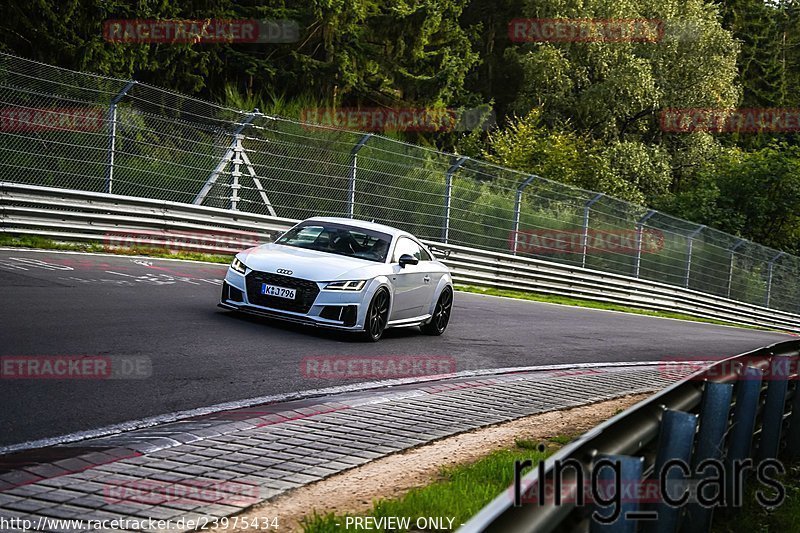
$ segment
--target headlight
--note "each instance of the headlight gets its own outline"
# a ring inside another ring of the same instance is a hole
[[[337,290],[356,291],[360,291],[366,285],[366,280],[354,280],[350,281],[337,281],[329,283],[325,286],[325,290]]]
[[[245,264],[237,258],[234,258],[230,266],[233,270],[242,274],[244,274],[247,268]]]

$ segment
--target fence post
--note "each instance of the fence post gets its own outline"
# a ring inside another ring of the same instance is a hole
[[[581,266],[585,268],[588,246],[588,241],[589,219],[591,206],[601,199],[605,195],[602,193],[598,193],[595,197],[585,202],[584,209],[582,239],[582,261]]]
[[[444,222],[442,230],[442,239],[443,243],[447,244],[449,240],[449,234],[450,218],[452,194],[452,179],[453,175],[469,158],[465,156],[461,156],[448,170],[446,174],[445,208],[444,211]]]
[[[708,477],[704,472],[700,472],[699,465],[708,460],[720,460],[723,453],[725,437],[728,429],[728,423],[733,393],[734,385],[729,383],[722,383],[706,381],[701,402],[699,426],[697,438],[697,443],[693,457],[691,471],[695,473],[694,478],[698,481]],[[689,533],[704,533],[709,530],[713,513],[713,508],[705,507],[697,503],[690,503],[687,508],[687,516],[682,531]]]
[[[514,217],[513,224],[513,255],[516,255],[518,250],[518,239],[520,222],[521,204],[523,192],[526,187],[536,179],[541,179],[541,177],[534,174],[526,178],[517,188],[515,199]]]
[[[592,519],[589,529],[590,533],[636,533],[639,522],[628,517],[629,513],[636,513],[639,508],[638,498],[626,498],[625,496],[628,492],[625,485],[634,482],[641,483],[644,458],[620,455],[598,455],[592,466],[592,479],[594,484],[596,479],[607,498],[611,496],[619,496],[619,503],[616,510],[613,503],[604,505],[602,501],[594,504],[595,511],[602,517],[609,517],[615,509],[619,514],[619,519],[609,524],[604,524]],[[634,495],[639,493],[638,485],[631,491]],[[599,473],[595,473],[595,469],[600,467]],[[576,487],[579,491],[585,489],[582,487]],[[618,474],[620,479],[615,479]]]
[[[762,380],[762,369],[746,366],[738,377],[738,387],[734,409],[732,425],[730,432],[726,468],[726,504],[730,505],[727,495],[734,495],[734,465],[741,462],[750,457],[754,430],[760,399]],[[736,491],[744,491],[744,486],[736,487]]]
[[[684,281],[684,287],[687,288],[689,287],[689,283],[691,266],[693,249],[693,244],[694,238],[706,228],[706,225],[702,225],[697,228],[687,237],[688,241],[688,245],[686,261],[686,269]]]
[[[649,210],[636,224],[637,230],[637,246],[635,266],[635,277],[639,279],[641,261],[643,233],[643,226],[657,211],[653,210]]]
[[[759,443],[758,456],[760,461],[777,458],[779,449],[785,406],[786,395],[788,390],[788,378],[792,372],[791,357],[774,356],[770,359],[766,398],[762,412],[762,429]]]
[[[665,410],[662,416],[657,453],[654,465],[655,476],[653,480],[658,480],[660,488],[665,488],[672,495],[670,489],[675,482],[682,482],[681,489],[687,490],[687,477],[678,468],[672,467],[664,471],[669,461],[680,461],[688,466],[690,460],[697,426],[697,415],[673,410]],[[662,501],[654,506],[658,514],[658,520],[646,522],[643,529],[648,533],[676,533],[681,512],[679,507],[671,506]],[[666,480],[661,480],[661,474]]]
[[[739,239],[730,249],[729,247],[730,256],[729,271],[727,291],[727,298],[730,298],[732,285],[733,267],[735,252],[740,246],[747,242],[745,239]]]
[[[241,188],[240,179],[242,175],[241,170],[243,148],[242,143],[243,136],[239,134],[235,136],[233,148],[233,156],[232,161],[233,167],[231,173],[232,181],[231,185],[230,208],[232,210],[237,210],[239,198],[238,192]]]
[[[784,252],[779,252],[769,261],[768,266],[768,280],[767,285],[765,306],[769,307],[770,303],[772,282],[773,278],[773,273],[774,263],[786,253]]]
[[[110,104],[108,115],[108,122],[110,127],[108,149],[108,159],[106,171],[105,188],[106,193],[112,193],[112,189],[114,165],[116,137],[117,121],[117,112],[118,104],[121,100],[137,82],[135,81],[129,81],[125,87],[113,98]]]
[[[214,169],[193,201],[194,205],[201,205],[207,195],[211,190],[220,175],[228,163],[232,161],[236,153],[237,146],[241,147],[241,135],[245,128],[261,113],[256,107],[233,132],[233,140],[231,144],[215,169]],[[233,195],[237,194],[234,190]]]
[[[789,420],[789,424],[786,439],[786,455],[792,460],[800,458],[800,376],[795,378],[795,385],[793,394],[791,418]],[[794,355],[795,367],[797,367],[797,355]]]
[[[357,168],[357,154],[374,134],[368,133],[363,136],[351,151],[351,166],[349,179],[348,198],[348,215],[350,219],[354,217],[355,196],[355,192]]]

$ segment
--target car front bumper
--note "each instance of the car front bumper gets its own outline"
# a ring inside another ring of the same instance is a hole
[[[239,311],[255,315],[309,325],[348,331],[363,331],[367,305],[369,301],[370,284],[360,291],[326,291],[319,285],[320,290],[307,312],[303,313],[256,304],[250,301],[245,276],[229,268],[223,284],[219,306],[226,309]]]

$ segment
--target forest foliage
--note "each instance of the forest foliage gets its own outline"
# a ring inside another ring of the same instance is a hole
[[[306,106],[364,108],[471,108],[490,105],[497,118],[496,128],[442,133],[408,132],[402,139],[477,158],[628,200],[794,253],[800,253],[800,144],[796,133],[754,132],[670,132],[663,129],[659,115],[666,109],[800,108],[800,7],[791,0],[379,0],[136,0],[6,0],[0,7],[0,50],[58,66],[145,82],[242,108],[255,108],[296,118]],[[299,39],[292,43],[152,44],[108,42],[103,35],[104,22],[111,19],[229,19],[292,20],[299,26]],[[649,19],[663,21],[663,34],[657,42],[516,42],[509,38],[509,21],[519,18]]]

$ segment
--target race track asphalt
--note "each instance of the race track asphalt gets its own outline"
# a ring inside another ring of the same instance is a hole
[[[375,380],[375,376],[349,379],[321,379],[304,373],[304,357],[442,356],[451,358],[457,371],[586,362],[653,361],[681,358],[712,358],[736,354],[791,337],[776,333],[499,298],[456,292],[453,320],[443,337],[427,337],[415,330],[390,330],[379,344],[361,342],[339,334],[237,315],[216,307],[225,266],[168,260],[0,249],[0,356],[32,357],[55,356],[106,356],[151,364],[152,374],[147,378],[61,380],[0,378],[0,446],[63,435],[142,418],[238,400]]]

